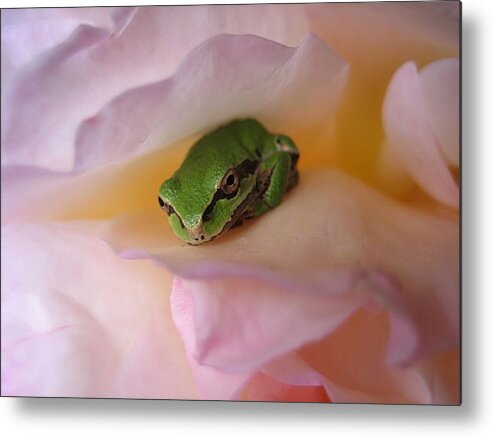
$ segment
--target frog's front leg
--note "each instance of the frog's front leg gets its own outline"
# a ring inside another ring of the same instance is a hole
[[[261,194],[258,200],[249,209],[243,218],[248,219],[262,215],[271,209],[279,205],[285,192],[297,182],[297,170],[291,171],[291,158],[289,154],[284,152],[275,152],[262,162],[258,171],[258,189]]]

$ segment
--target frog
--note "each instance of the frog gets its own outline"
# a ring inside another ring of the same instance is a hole
[[[299,151],[293,140],[287,135],[271,133],[255,118],[245,118],[231,121],[206,134],[193,144],[181,165],[172,176],[160,185],[158,195],[159,206],[166,213],[172,230],[179,239],[188,244],[194,246],[212,241],[243,222],[263,215],[280,204],[285,194],[299,182],[299,173],[297,167]]]

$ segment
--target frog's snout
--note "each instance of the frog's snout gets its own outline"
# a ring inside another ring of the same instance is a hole
[[[204,232],[203,226],[204,225],[200,224],[199,225],[192,229],[188,231],[191,242],[191,244],[199,244],[203,242],[205,242],[206,238]]]
[[[203,242],[205,240],[205,236],[204,235],[200,235],[200,237],[194,237],[194,241],[198,242],[196,243]]]

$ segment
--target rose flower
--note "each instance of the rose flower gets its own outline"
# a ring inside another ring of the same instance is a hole
[[[459,61],[459,4],[454,2],[432,3],[326,4],[10,10],[2,10],[2,394],[14,396],[53,396],[457,404],[459,400]],[[257,119],[270,131],[289,135],[298,145],[300,181],[274,210],[229,231],[215,241],[191,248],[176,238],[157,202],[157,187],[177,169],[190,146],[204,134],[232,120],[249,117]]]

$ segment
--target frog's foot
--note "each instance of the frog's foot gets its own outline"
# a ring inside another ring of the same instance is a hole
[[[241,218],[244,220],[250,220],[260,216],[272,209],[272,207],[267,201],[265,198],[261,197],[243,214]]]
[[[234,227],[239,226],[246,220],[251,220],[257,217],[253,208],[248,208],[240,217],[236,223],[235,223]]]

